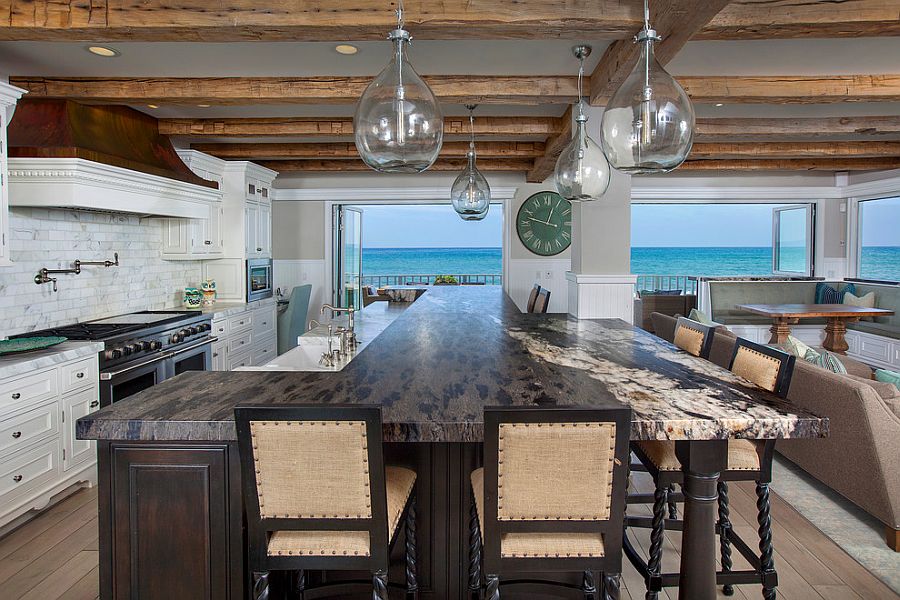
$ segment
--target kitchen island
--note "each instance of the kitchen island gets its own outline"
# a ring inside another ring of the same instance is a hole
[[[419,581],[422,598],[464,598],[468,557],[469,473],[480,464],[484,406],[503,405],[632,406],[632,439],[675,440],[686,471],[685,577],[681,592],[694,599],[714,598],[715,548],[713,534],[715,476],[724,466],[728,438],[761,439],[826,436],[827,420],[794,411],[785,401],[755,388],[713,363],[680,352],[673,346],[620,320],[575,320],[564,315],[522,314],[498,287],[434,287],[417,300],[339,372],[188,372],[78,421],[78,436],[99,441],[101,589],[102,598],[124,598],[147,594],[179,598],[246,598],[249,578],[244,568],[240,484],[233,410],[239,403],[374,403],[383,406],[385,461],[415,469],[419,478]]]

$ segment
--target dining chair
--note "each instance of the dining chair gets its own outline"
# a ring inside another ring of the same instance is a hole
[[[526,308],[526,312],[531,313],[535,312],[535,304],[537,300],[542,288],[539,284],[535,283],[529,295]]]
[[[720,475],[717,487],[718,519],[716,526],[720,540],[721,568],[716,575],[717,584],[723,585],[723,593],[727,596],[734,595],[734,584],[761,583],[765,600],[774,600],[776,595],[777,575],[774,567],[771,531],[769,486],[771,482],[775,440],[731,439],[727,445],[727,467]],[[656,600],[663,587],[678,586],[679,573],[661,573],[663,539],[665,528],[682,530],[683,521],[665,515],[667,500],[684,499],[671,495],[670,486],[683,484],[682,468],[675,451],[675,442],[636,442],[632,448],[654,480],[652,520],[645,517],[627,517],[626,524],[630,527],[648,527],[652,530],[648,561],[644,561],[626,538],[624,545],[626,555],[644,577],[647,588],[646,600]],[[782,398],[787,396],[796,357],[777,349],[738,337],[730,363],[730,370],[750,383]],[[728,481],[751,481],[756,482],[758,534],[758,554],[735,532],[730,520]],[[749,570],[733,571],[732,546],[739,551],[752,566]],[[627,500],[629,504],[644,503],[651,499],[644,494],[630,494]]]
[[[474,598],[500,599],[500,585],[521,587],[554,582],[506,578],[510,575],[550,572],[580,573],[584,597],[594,598],[598,591],[594,575],[601,572],[600,596],[606,600],[615,600],[619,597],[625,494],[628,475],[628,443],[631,425],[631,408],[581,409],[558,407],[505,407],[484,409],[484,467],[471,473],[473,501],[470,513],[470,552],[469,593]]]
[[[547,313],[549,305],[551,292],[549,290],[542,288],[539,292],[532,312],[537,313]]]
[[[396,540],[402,524],[405,531],[406,597],[417,598],[418,588],[416,574],[415,471],[383,465],[381,407],[360,405],[253,405],[237,407],[234,411],[241,465],[242,484],[247,523],[248,557],[255,588],[275,585],[289,577],[270,577],[270,572],[292,571],[292,588],[302,595],[308,588],[305,573],[310,570],[369,570],[374,600],[387,600],[389,553]],[[269,596],[276,597],[285,590],[274,590]]]

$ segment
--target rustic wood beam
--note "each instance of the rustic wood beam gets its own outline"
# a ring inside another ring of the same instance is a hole
[[[751,141],[838,140],[854,136],[862,136],[888,140],[900,140],[900,116],[862,116],[858,117],[774,118],[706,118],[696,119],[695,142]]]
[[[352,118],[279,118],[178,119],[159,119],[160,134],[169,135],[234,137],[296,136],[301,137],[352,137],[354,133]],[[476,136],[489,135],[545,137],[559,133],[563,127],[561,119],[554,117],[486,117],[478,116],[475,120],[475,132]],[[444,135],[468,135],[470,131],[468,117],[445,117],[444,122]]]
[[[652,3],[651,23],[663,40],[655,44],[655,56],[661,65],[667,64],[682,48],[685,44],[728,4],[731,0],[657,0]],[[630,40],[617,40],[609,46],[591,75],[589,91],[591,105],[604,104],[634,67],[640,54],[641,46]]]
[[[315,41],[384,40],[386,33],[396,26],[394,5],[383,0],[338,0],[327,2],[312,0],[272,0],[264,3],[242,0],[218,0],[214,2],[193,2],[186,0],[8,0],[0,3],[0,40],[96,40],[225,42],[232,41]],[[406,25],[417,39],[536,39],[619,38],[629,36],[639,24],[640,10],[638,3],[619,0],[441,0],[406,0],[404,8]]]
[[[373,171],[360,160],[313,159],[307,160],[260,161],[256,163],[281,173],[300,172],[371,172]],[[517,158],[513,159],[488,159],[478,160],[477,166],[480,171],[489,172],[507,171],[512,172],[526,172],[532,168],[533,161],[529,159]],[[466,165],[466,159],[440,159],[428,170],[433,172],[462,171]]]
[[[354,143],[336,142],[338,143],[210,143],[192,144],[191,148],[223,159],[236,160],[275,160],[298,159],[358,159],[359,155]],[[544,142],[508,142],[479,142],[476,148],[478,157],[489,158],[535,158],[544,154]],[[469,149],[469,142],[444,142],[440,153],[440,157],[451,157],[464,158]]]
[[[804,159],[821,158],[869,158],[900,157],[900,142],[889,141],[859,142],[760,142],[738,143],[695,143],[690,154],[690,159],[710,159],[721,160],[744,159],[787,159],[800,158]]]
[[[562,128],[560,132],[555,135],[548,138],[543,155],[535,160],[533,168],[529,170],[526,176],[526,181],[531,182],[542,182],[554,172],[556,163],[561,152],[571,140],[573,120],[572,115],[572,107],[570,106],[561,120]]]
[[[805,104],[847,102],[900,101],[900,74],[879,74],[875,75],[769,76],[690,76],[678,77],[679,82],[695,102],[706,103],[766,103]]]
[[[712,40],[793,38],[814,38],[889,36],[900,35],[900,10],[895,0],[776,0],[735,0],[723,9],[711,22],[695,35],[693,39]]]
[[[372,77],[316,77],[155,78],[49,77],[11,77],[9,83],[27,89],[32,97],[65,98],[96,103],[142,104],[213,104],[218,105],[355,103],[371,81]],[[441,102],[461,104],[482,104],[489,103],[534,105],[572,103],[577,96],[577,76],[486,76],[440,75],[424,77],[437,97]]]
[[[834,159],[795,159],[773,160],[688,160],[679,167],[677,171],[777,171],[781,170],[792,171],[849,171],[886,170],[900,168],[900,158],[895,157],[871,159],[864,158]]]

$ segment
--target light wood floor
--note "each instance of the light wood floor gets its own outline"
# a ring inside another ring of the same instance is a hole
[[[5,599],[76,600],[93,600],[98,597],[98,539],[96,489],[81,490],[0,539],[0,597]],[[780,581],[778,595],[781,600],[882,600],[900,598],[825,536],[774,493],[772,513],[774,523],[775,559]],[[751,545],[755,546],[756,517],[755,498],[751,485],[731,484],[732,517],[736,528]],[[623,600],[638,600],[644,597],[643,581],[625,559],[622,595]],[[675,570],[679,562],[680,532],[667,533],[663,564],[665,571]],[[734,600],[756,599],[761,598],[759,586],[738,586]],[[637,530],[633,537],[644,552],[649,546],[649,530]],[[648,489],[646,474],[635,473],[635,483],[640,490]],[[677,590],[669,589],[660,596],[661,600],[677,599]],[[649,507],[633,507],[628,508],[631,514],[649,513]],[[735,569],[746,568],[746,564],[735,551]]]

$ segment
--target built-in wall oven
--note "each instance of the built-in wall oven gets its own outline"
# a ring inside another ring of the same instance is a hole
[[[267,298],[273,297],[273,264],[272,259],[250,259],[246,261],[246,273],[247,281],[246,285],[247,293],[247,302],[251,302]]]

